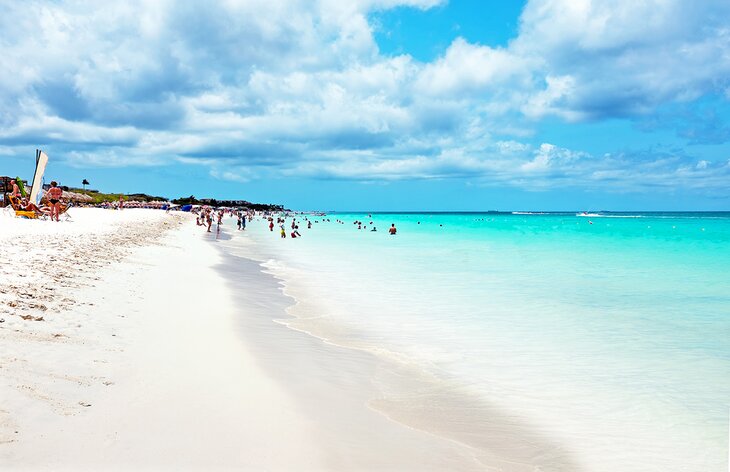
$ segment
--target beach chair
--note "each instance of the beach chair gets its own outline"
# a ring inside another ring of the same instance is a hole
[[[69,215],[68,210],[74,206],[73,202],[69,202],[67,203],[61,203],[61,208],[59,213],[59,217],[64,217],[64,221],[69,221],[72,219],[70,213]],[[44,208],[48,208],[47,203],[43,208],[43,214],[39,215],[41,219],[46,220],[50,217],[50,210],[46,212]],[[47,202],[44,196],[44,200],[41,200]]]
[[[31,211],[23,210],[19,201],[16,196],[8,195],[8,198],[16,217],[24,218],[29,219],[37,219],[44,214]]]
[[[68,212],[68,210],[74,206],[73,202],[70,201],[64,205],[61,206],[61,211],[60,209],[59,215],[64,217],[65,221],[69,221],[71,220],[71,216]]]

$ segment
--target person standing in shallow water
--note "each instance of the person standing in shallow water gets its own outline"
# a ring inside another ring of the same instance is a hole
[[[393,223],[389,229],[389,234],[392,235],[396,235],[397,230],[394,223]]]

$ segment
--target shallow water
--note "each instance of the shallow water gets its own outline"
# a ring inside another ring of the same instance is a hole
[[[521,425],[504,433],[517,435],[528,430],[565,452],[578,469],[597,471],[727,470],[728,404],[730,397],[730,309],[730,213],[642,213],[581,216],[566,214],[371,214],[336,214],[309,218],[316,222],[310,230],[300,223],[301,238],[280,240],[278,232],[270,233],[262,220],[252,222],[230,242],[284,281],[286,292],[298,301],[289,311],[295,317],[281,322],[342,346],[366,350],[434,383],[432,390],[450,394],[426,397],[421,388],[409,393],[407,379],[378,378],[384,395],[370,405],[391,417],[486,450],[491,444],[483,440],[495,411]],[[533,451],[531,463],[551,471],[552,456]],[[449,419],[437,419],[439,407],[460,402],[470,408],[449,408]],[[397,237],[386,234],[391,222],[399,228]],[[358,230],[353,220],[363,220],[365,229]],[[483,411],[476,412],[475,400],[482,402]]]

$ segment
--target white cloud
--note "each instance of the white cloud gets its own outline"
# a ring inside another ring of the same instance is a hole
[[[515,85],[514,81],[523,82],[528,78],[531,65],[527,58],[515,55],[508,50],[470,44],[461,38],[457,38],[451,45],[444,56],[433,63],[425,65],[416,85],[418,92],[433,95],[460,96],[465,93],[472,92],[482,93],[486,91],[496,92],[497,87],[504,87],[509,81],[511,86]]]
[[[633,158],[629,155],[594,156],[549,144],[530,144],[535,122],[550,117],[573,121],[633,116],[649,113],[661,104],[693,100],[711,94],[726,98],[730,89],[730,29],[723,20],[730,17],[730,5],[727,1],[699,0],[690,4],[681,0],[530,0],[521,16],[518,36],[505,47],[492,47],[457,38],[440,57],[424,64],[409,56],[385,57],[378,52],[368,14],[403,5],[425,10],[446,3],[440,0],[316,0],[225,0],[204,3],[136,0],[108,5],[69,1],[33,3],[17,2],[2,6],[0,58],[0,145],[9,150],[18,143],[47,143],[75,165],[159,165],[170,162],[203,164],[213,177],[243,182],[271,174],[351,179],[464,178],[529,187],[571,184],[639,185],[636,175],[645,176],[648,186],[664,178],[695,185],[701,175],[709,187],[727,172],[713,162],[680,155],[676,160]],[[707,126],[707,130],[689,130],[720,141],[728,138],[722,127]]]

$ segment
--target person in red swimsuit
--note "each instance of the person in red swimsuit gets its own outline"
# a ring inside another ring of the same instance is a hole
[[[63,190],[58,186],[56,181],[51,181],[51,187],[48,191],[48,197],[50,205],[51,213],[50,212],[52,222],[55,214],[56,222],[59,222],[60,208],[60,200],[62,196]]]

